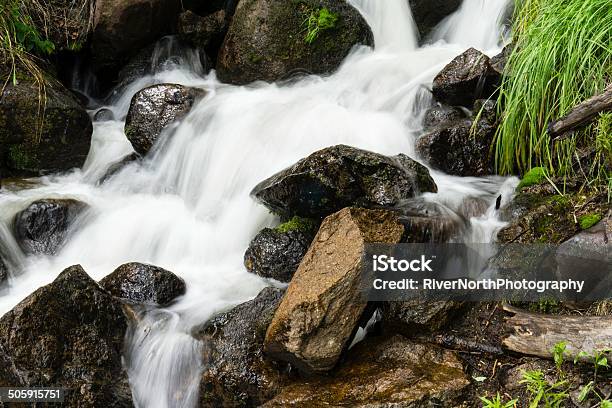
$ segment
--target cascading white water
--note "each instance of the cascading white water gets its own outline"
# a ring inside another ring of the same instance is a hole
[[[472,34],[468,44],[492,51],[497,47],[499,7],[477,9],[472,0],[467,0],[462,9],[445,24],[454,23],[444,36],[446,41],[418,48],[415,27],[406,0],[351,0],[366,17],[375,35],[376,49],[356,48],[337,72],[328,77],[310,76],[290,85],[256,84],[245,88],[218,83],[213,74],[204,78],[191,58],[177,60],[123,88],[110,107],[118,121],[95,123],[91,152],[83,169],[67,175],[41,178],[35,188],[11,191],[4,189],[0,195],[0,226],[6,228],[15,214],[36,199],[61,196],[78,198],[92,207],[76,221],[66,245],[56,257],[17,257],[21,274],[11,277],[9,291],[0,297],[0,313],[4,313],[35,289],[49,282],[65,267],[79,262],[95,280],[104,277],[122,263],[135,261],[155,264],[175,272],[188,283],[187,293],[168,309],[150,310],[128,336],[126,356],[134,397],[140,407],[192,407],[196,402],[201,363],[200,346],[190,335],[191,328],[223,310],[254,297],[268,282],[246,272],[241,260],[251,238],[262,228],[278,221],[248,196],[251,189],[260,181],[318,149],[342,143],[386,154],[405,153],[414,157],[414,140],[420,131],[422,111],[431,102],[422,89],[446,63],[466,48],[461,34],[469,30]],[[205,88],[209,93],[178,126],[167,131],[143,163],[130,164],[104,185],[95,184],[111,164],[132,151],[122,130],[132,94],[146,86],[164,81]],[[425,195],[427,200],[438,201],[456,212],[466,197],[481,197],[492,205],[501,191],[506,201],[515,181],[498,177],[484,178],[452,177],[433,171],[440,193]],[[484,216],[474,219],[464,239],[474,242],[489,242],[500,224],[492,207]],[[462,17],[469,12],[479,16],[475,21]],[[497,4],[502,0],[485,0]]]
[[[508,31],[504,24],[504,19],[510,13],[512,3],[505,0],[464,0],[459,10],[442,21],[431,36],[433,40],[441,40],[466,47],[475,47],[486,53],[497,50],[499,43],[508,39]]]

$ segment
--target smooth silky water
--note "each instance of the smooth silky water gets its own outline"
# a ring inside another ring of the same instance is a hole
[[[6,246],[11,272],[8,289],[0,293],[0,314],[8,311],[31,292],[53,280],[66,267],[79,263],[97,281],[125,262],[142,262],[158,265],[176,273],[187,282],[187,293],[169,308],[149,310],[127,336],[125,359],[136,404],[140,407],[193,407],[197,403],[199,379],[202,370],[201,345],[190,336],[191,329],[217,313],[254,297],[270,283],[246,271],[242,263],[245,248],[261,228],[278,224],[278,220],[249,196],[251,189],[259,182],[318,149],[341,143],[389,155],[404,153],[415,158],[414,141],[422,132],[420,121],[432,98],[427,91],[436,72],[471,45],[491,55],[499,52],[504,31],[501,22],[507,10],[508,0],[466,0],[461,9],[441,23],[428,44],[419,48],[415,25],[406,0],[351,0],[365,16],[375,35],[376,49],[356,47],[337,72],[328,77],[310,76],[282,84],[256,83],[242,88],[218,83],[213,72],[206,76],[197,56],[163,40],[154,56],[154,67],[162,60],[167,60],[158,71],[119,88],[109,107],[120,120],[95,123],[91,151],[83,168],[67,174],[42,177],[26,188],[6,187],[0,192],[0,241]],[[209,93],[180,124],[167,130],[143,162],[130,164],[103,185],[97,183],[110,165],[133,151],[122,130],[132,94],[146,86],[165,81],[204,88]],[[56,256],[24,256],[8,230],[13,216],[34,200],[53,197],[76,198],[91,206],[72,226],[67,243]],[[504,202],[510,199],[517,179],[497,177],[459,178],[432,171],[440,193],[424,195],[427,200],[436,201],[456,212],[467,197],[477,197],[490,203],[485,215],[471,219],[470,226],[461,239],[467,242],[490,242],[502,223],[498,220],[494,202],[501,193]]]

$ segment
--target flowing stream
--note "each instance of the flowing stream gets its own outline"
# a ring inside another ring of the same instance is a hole
[[[159,46],[154,58],[168,61],[152,75],[145,76],[120,89],[109,107],[120,120],[95,123],[91,151],[84,167],[71,173],[44,177],[23,188],[5,187],[0,193],[0,241],[5,243],[12,272],[9,288],[0,294],[0,315],[6,312],[34,290],[52,281],[67,266],[80,263],[94,279],[100,279],[125,262],[148,262],[172,271],[187,281],[187,293],[168,309],[150,309],[126,340],[126,362],[134,395],[139,407],[192,407],[196,405],[199,376],[202,369],[200,344],[189,335],[192,327],[205,321],[213,315],[254,297],[268,282],[246,271],[242,263],[244,251],[259,229],[279,221],[248,195],[251,189],[259,182],[320,148],[342,143],[392,156],[402,152],[414,157],[414,139],[422,132],[420,121],[432,98],[425,89],[443,66],[471,45],[493,55],[499,51],[504,31],[501,24],[509,0],[465,0],[461,9],[441,23],[428,44],[419,48],[416,28],[406,0],[351,0],[372,26],[377,48],[356,47],[338,71],[329,77],[310,76],[287,84],[254,84],[243,88],[219,83],[213,73],[205,75],[196,55],[176,48],[168,38]],[[105,184],[97,182],[111,164],[133,151],[122,130],[132,94],[146,86],[164,81],[203,88],[209,93],[180,124],[168,130],[143,162],[130,164]],[[67,243],[56,256],[24,256],[8,232],[12,217],[34,200],[54,197],[77,198],[91,206],[73,225]],[[458,178],[431,171],[440,193],[425,195],[425,199],[441,203],[457,212],[467,197],[484,199],[490,208],[485,215],[471,219],[470,228],[462,238],[468,242],[489,242],[502,224],[496,219],[495,200],[500,194],[507,202],[517,180],[498,177]]]

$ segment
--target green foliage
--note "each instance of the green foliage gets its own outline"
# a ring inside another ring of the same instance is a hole
[[[279,232],[284,233],[292,231],[300,231],[304,232],[311,231],[315,226],[313,221],[309,219],[296,216],[282,224],[275,228]]]
[[[561,368],[564,361],[564,356],[567,346],[567,342],[559,342],[554,345],[551,351],[554,359],[555,365],[559,373],[562,373]]]
[[[328,29],[334,28],[338,19],[338,15],[325,8],[321,8],[311,12],[310,16],[303,23],[306,33],[304,39],[305,43],[312,44],[316,40],[321,32]]]
[[[47,39],[43,39],[38,31],[34,26],[31,17],[24,13],[17,3],[14,3],[8,12],[9,16],[7,23],[8,23],[8,30],[13,33],[17,46],[22,47],[25,51],[39,54],[50,55],[55,49],[55,45]]]
[[[503,400],[498,392],[497,395],[491,399],[488,399],[484,397],[480,397],[480,399],[483,403],[483,408],[513,408],[516,406],[518,399],[513,399],[507,402],[503,402]]]
[[[602,218],[603,217],[599,214],[588,214],[581,216],[578,221],[581,229],[585,230],[592,227],[593,226],[599,222]]]
[[[540,406],[543,406],[547,408],[559,408],[564,406],[564,401],[569,398],[567,381],[563,380],[558,381],[551,384],[546,380],[542,371],[536,370],[523,372],[523,377],[521,383],[526,385],[528,393],[530,394],[529,408],[536,408]]]
[[[496,136],[496,167],[502,173],[523,172],[535,166],[547,167],[551,175],[568,175],[575,171],[576,148],[578,144],[592,146],[595,133],[595,158],[591,169],[582,169],[590,179],[610,180],[610,128],[612,120],[609,116],[600,117],[598,123],[579,132],[566,140],[553,143],[547,132],[549,122],[564,115],[578,103],[602,91],[612,76],[612,3],[608,0],[518,0],[513,26],[515,47],[507,63],[507,73],[502,84],[498,103],[503,118]]]
[[[525,174],[521,180],[517,188],[520,189],[534,185],[540,184],[545,181],[548,176],[548,173],[545,167],[534,167]]]

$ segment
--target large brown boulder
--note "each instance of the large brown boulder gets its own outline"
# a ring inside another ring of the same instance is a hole
[[[203,358],[205,365],[200,388],[200,407],[229,407],[258,406],[275,395],[286,381],[287,377],[283,370],[265,359],[263,353],[263,343],[266,331],[283,296],[283,290],[275,288],[264,288],[256,298],[237,306],[229,311],[215,317],[201,327],[194,336],[203,342]]]
[[[146,155],[166,127],[186,116],[198,98],[204,96],[206,92],[197,88],[192,88],[176,84],[158,84],[143,89],[133,96],[127,116],[125,126],[125,134],[137,153],[142,155]]]
[[[360,13],[344,0],[306,0],[297,2],[284,0],[241,0],[238,5],[218,56],[217,73],[221,81],[236,84],[245,84],[258,80],[273,82],[286,77],[296,71],[305,71],[317,74],[324,74],[336,70],[355,44],[373,45],[373,36],[370,29]],[[306,21],[311,17],[318,18],[324,8],[337,18],[327,29],[321,29],[315,39],[311,42],[305,41],[308,30]]]
[[[434,79],[432,87],[432,91],[436,100],[442,103],[453,106],[462,106],[471,107],[477,99],[488,98],[493,95],[500,80],[500,76],[491,66],[489,57],[474,48],[470,48],[447,64],[443,69]]]
[[[42,88],[24,76],[15,84],[9,81],[4,88],[0,88],[0,169],[5,174],[35,174],[62,171],[83,166],[89,151],[93,127],[89,115],[70,92],[53,80],[49,80],[46,85]]]
[[[265,351],[269,357],[294,364],[298,368],[308,372],[321,372],[330,370],[335,366],[342,352],[347,346],[366,307],[366,302],[362,295],[362,259],[366,243],[396,243],[400,241],[404,229],[394,213],[388,211],[347,208],[325,218],[311,246],[295,274],[267,332],[265,342]]]
[[[177,19],[181,9],[181,0],[96,0],[93,29],[91,40],[92,53],[96,70],[103,76],[108,75],[109,71],[116,72],[124,62],[138,50],[155,41],[164,35],[171,33],[175,30]]]
[[[390,338],[376,338],[359,343],[349,352],[349,356],[332,375],[294,383],[283,388],[280,394],[264,405],[265,408],[288,407],[363,407],[374,408],[405,407],[410,408],[438,406],[442,407],[461,406],[463,392],[469,384],[457,354],[432,345],[416,343],[397,335]]]
[[[304,217],[320,219],[343,208],[354,205],[364,207],[394,206],[402,200],[411,198],[423,192],[437,192],[437,187],[426,167],[402,154],[390,157],[344,145],[338,145],[320,150],[301,160],[295,164],[258,184],[253,190],[251,194],[270,209],[280,215],[288,218],[296,215]]]
[[[127,323],[120,301],[104,291],[84,271],[80,266],[73,266],[62,272],[52,283],[37,290],[0,319],[0,353],[3,349],[10,361],[14,376],[21,377],[26,387],[61,387],[67,389],[64,407],[133,407],[127,373],[123,367],[121,355]]]

